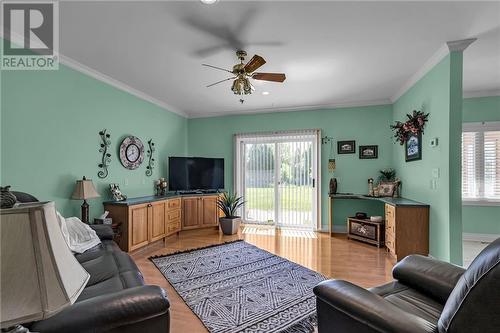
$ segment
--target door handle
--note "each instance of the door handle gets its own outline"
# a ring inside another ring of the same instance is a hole
[[[312,182],[312,186],[314,189],[315,185],[315,180],[313,177]]]

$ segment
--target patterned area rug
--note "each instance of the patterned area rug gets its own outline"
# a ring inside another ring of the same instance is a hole
[[[312,290],[314,286],[325,279],[322,275],[242,241],[228,243],[164,256],[150,257],[153,262],[211,333],[255,332],[264,333],[282,332],[287,333],[312,333],[316,324],[316,301]]]

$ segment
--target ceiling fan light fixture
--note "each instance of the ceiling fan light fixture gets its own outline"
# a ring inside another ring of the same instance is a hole
[[[209,5],[214,4],[219,0],[199,0],[204,4],[208,4]]]
[[[243,84],[241,79],[239,78],[238,78],[233,81],[233,83],[231,89],[232,90],[234,94],[238,95],[242,95],[243,93]]]
[[[245,78],[243,81],[243,89],[245,94],[251,94],[254,89],[250,82],[248,78]]]

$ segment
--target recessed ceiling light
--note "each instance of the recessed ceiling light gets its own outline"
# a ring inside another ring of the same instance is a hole
[[[200,0],[202,3],[207,4],[213,4],[217,2],[219,0]]]
[[[264,91],[263,90],[262,95],[268,95],[271,94],[267,91]]]

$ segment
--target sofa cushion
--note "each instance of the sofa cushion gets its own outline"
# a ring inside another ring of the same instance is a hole
[[[88,283],[76,302],[90,298],[106,294],[118,292],[122,290],[139,286],[144,285],[144,280],[142,275],[137,266],[128,254],[120,250],[115,242],[108,240],[104,240],[101,244],[81,254],[75,255],[77,259],[84,268],[91,275]]]
[[[443,309],[443,305],[439,303],[435,300],[427,296],[396,281],[394,281],[384,285],[369,289],[372,292],[382,297],[386,300],[404,311],[412,314],[424,319],[437,327],[437,323]]]

